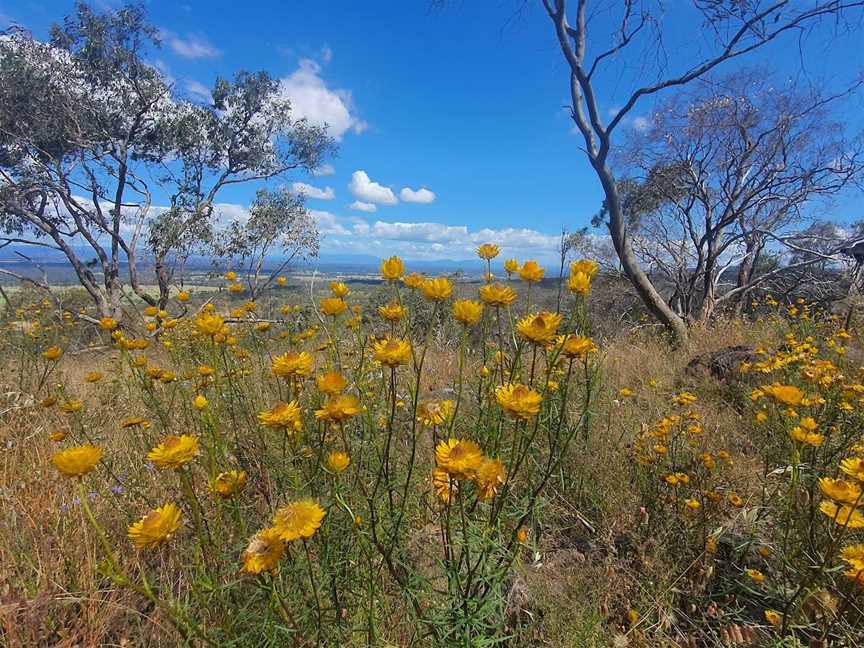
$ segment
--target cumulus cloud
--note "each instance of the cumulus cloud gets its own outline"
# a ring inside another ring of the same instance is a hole
[[[451,225],[433,222],[407,222],[378,220],[371,223],[355,217],[343,221],[347,227],[351,221],[351,236],[345,237],[336,236],[327,240],[325,251],[332,252],[385,256],[399,254],[411,259],[473,259],[475,249],[480,243],[493,242],[502,246],[505,254],[537,259],[543,262],[550,262],[555,259],[558,236],[526,228],[512,228],[471,230],[467,225]]]
[[[293,117],[307,119],[310,123],[328,127],[328,134],[340,141],[348,130],[359,134],[369,126],[357,115],[351,92],[346,90],[329,88],[320,75],[322,65],[311,59],[302,59],[299,63],[299,68],[289,76],[281,80],[280,85],[281,92],[291,101]]]
[[[334,190],[328,186],[323,189],[303,182],[294,182],[292,186],[293,193],[297,194],[301,194],[309,198],[325,200],[332,200],[335,196]]]
[[[348,236],[352,233],[349,230],[339,223],[337,217],[330,212],[319,210],[308,210],[309,215],[313,218],[320,233],[325,235],[336,236]]]
[[[375,204],[361,201],[357,200],[348,205],[348,209],[370,213],[377,211],[377,207]]]
[[[330,164],[323,164],[313,170],[312,171],[312,175],[316,177],[330,176],[335,174],[335,167]]]
[[[385,205],[392,205],[399,202],[392,189],[371,180],[366,172],[362,170],[357,170],[352,175],[351,181],[348,186],[352,194],[360,201]]]
[[[213,46],[204,36],[191,34],[185,38],[181,37],[174,33],[166,30],[162,30],[161,35],[164,43],[176,54],[184,58],[191,59],[202,59],[215,58],[221,55],[220,50]]]
[[[399,196],[404,202],[427,204],[431,203],[436,199],[436,194],[424,187],[416,191],[408,187],[405,187],[401,189]]]
[[[405,222],[390,222],[376,221],[371,227],[369,231],[370,236],[392,240],[403,240],[408,241],[450,243],[468,240],[468,226],[450,226],[438,223],[430,222],[411,223]]]

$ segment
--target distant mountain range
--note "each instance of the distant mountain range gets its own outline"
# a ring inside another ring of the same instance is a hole
[[[30,276],[38,276],[39,270],[34,266],[39,265],[45,269],[52,281],[64,281],[71,268],[62,252],[30,246],[9,246],[0,250],[0,266]],[[382,259],[371,255],[345,255],[323,254],[314,259],[292,262],[287,272],[309,272],[317,270],[329,274],[347,273],[360,274],[376,274]],[[481,274],[486,270],[484,264],[479,258],[427,260],[405,258],[410,270],[430,274],[460,272],[470,275]],[[188,260],[186,267],[189,272],[206,272],[214,269],[211,258],[195,256]],[[96,260],[91,250],[82,247],[75,250],[83,261]],[[265,263],[265,271],[275,270],[281,263],[282,257],[274,256]],[[152,259],[143,258],[139,262],[139,271],[147,275],[152,268]],[[30,260],[20,257],[16,252],[24,255]],[[98,263],[93,269],[98,273],[99,269]],[[217,267],[225,267],[223,262]]]

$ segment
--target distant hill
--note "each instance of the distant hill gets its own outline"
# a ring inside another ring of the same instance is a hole
[[[46,271],[51,282],[60,284],[77,282],[72,269],[61,252],[49,249],[30,246],[10,246],[0,250],[0,266],[26,276],[38,277],[42,274],[36,266],[40,266]],[[371,255],[351,255],[323,254],[316,258],[292,263],[287,273],[304,273],[316,271],[326,274],[377,274],[382,259]],[[416,271],[427,274],[442,274],[461,272],[470,276],[482,274],[485,270],[485,264],[478,258],[427,260],[405,258],[409,271]],[[187,261],[186,270],[191,273],[203,273],[215,270],[210,257],[194,256]],[[145,257],[139,260],[138,266],[143,280],[147,282],[152,274],[152,260]],[[273,256],[265,266],[265,271],[273,271],[281,264],[281,257]],[[85,262],[94,256],[88,248],[78,246],[75,250]],[[14,279],[3,277],[3,283],[14,283]],[[30,261],[19,256],[16,252],[26,255]],[[98,266],[93,269],[98,273]],[[121,263],[123,269],[127,264]]]

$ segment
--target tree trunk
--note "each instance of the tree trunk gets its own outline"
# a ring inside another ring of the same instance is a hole
[[[160,252],[155,255],[154,264],[154,270],[156,277],[159,290],[158,308],[165,309],[169,300],[170,292],[170,282],[172,277],[172,273],[166,263],[166,255]]]
[[[688,329],[685,321],[673,311],[656,289],[640,265],[633,251],[625,225],[625,219],[613,174],[605,163],[591,161],[604,189],[609,215],[608,227],[612,241],[624,271],[649,311],[672,333],[678,346],[688,342]]]
[[[744,258],[739,266],[736,281],[736,288],[743,288],[751,284],[762,248],[762,243],[748,240],[746,243],[746,250]],[[743,290],[733,298],[734,312],[739,316],[743,313],[750,290]]]

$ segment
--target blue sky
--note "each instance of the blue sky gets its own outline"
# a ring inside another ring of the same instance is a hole
[[[290,178],[313,186],[308,201],[325,236],[322,252],[382,255],[397,252],[409,258],[466,258],[480,238],[503,239],[507,256],[551,258],[556,234],[563,224],[572,229],[586,225],[601,203],[601,192],[567,116],[567,72],[553,37],[551,25],[537,1],[506,0],[476,2],[453,0],[444,10],[431,10],[426,0],[278,2],[153,2],[146,3],[151,22],[163,30],[163,46],[152,59],[175,82],[178,92],[200,100],[217,76],[232,76],[238,69],[265,69],[280,80],[299,111],[312,120],[327,120],[341,144],[330,175]],[[830,41],[817,34],[807,38],[807,75],[839,85],[864,68],[860,34]],[[700,47],[698,23],[687,12],[683,0],[668,2],[668,67],[679,70]],[[0,22],[16,21],[42,37],[50,24],[72,10],[72,2],[0,2]],[[602,111],[612,111],[646,70],[617,63],[606,71],[600,86]],[[798,41],[789,38],[747,61],[767,63],[784,74],[799,74]],[[252,186],[235,188],[220,195],[220,201],[243,208],[255,192]],[[641,104],[632,116],[648,115],[651,105]],[[648,60],[652,53],[642,53],[635,61]],[[842,212],[852,209],[851,203],[837,207]]]

